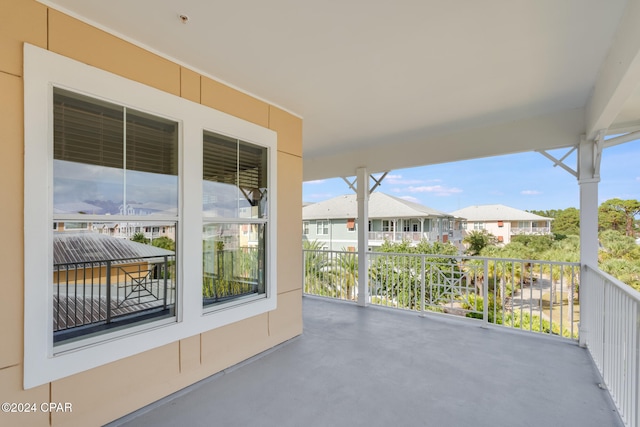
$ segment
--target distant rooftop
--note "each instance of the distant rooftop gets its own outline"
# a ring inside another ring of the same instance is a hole
[[[514,208],[500,204],[491,204],[489,205],[479,205],[469,206],[462,209],[451,212],[451,215],[458,217],[466,218],[469,221],[547,221],[552,219]]]
[[[72,232],[60,232],[54,233],[53,242],[53,264],[77,263],[95,261],[141,258],[161,256],[170,256],[176,254],[172,251],[136,242],[126,239],[118,238],[98,233],[85,231],[76,231]]]
[[[417,203],[412,202],[380,192],[375,192],[370,195],[368,210],[369,208],[369,218],[387,218],[391,219],[398,218],[441,217],[451,217],[452,215],[431,208]],[[348,195],[343,195],[324,201],[308,205],[303,207],[303,220],[324,219],[357,218],[358,207],[355,193]]]

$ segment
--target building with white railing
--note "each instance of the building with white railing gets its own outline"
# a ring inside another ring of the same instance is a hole
[[[465,234],[474,231],[486,231],[496,237],[499,244],[508,244],[511,240],[512,236],[519,235],[540,235],[551,234],[551,223],[552,219],[507,206],[498,204],[490,205],[476,205],[457,210],[450,214],[467,219],[462,226]]]
[[[367,229],[369,248],[380,247],[385,242],[408,242],[413,246],[421,241],[449,243],[461,247],[462,232],[460,228],[462,220],[456,216],[435,210],[429,207],[379,192],[373,192],[369,200],[369,217]],[[303,207],[303,241],[319,241],[325,248],[335,250],[345,249],[354,251],[357,247],[357,209],[358,205],[355,194],[339,196]]]

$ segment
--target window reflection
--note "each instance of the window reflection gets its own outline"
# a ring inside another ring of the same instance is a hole
[[[265,293],[265,253],[264,224],[240,223],[227,224],[221,223],[211,223],[203,226],[203,305],[210,305],[245,296]]]

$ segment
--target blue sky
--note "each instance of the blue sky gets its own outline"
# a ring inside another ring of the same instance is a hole
[[[555,167],[551,161],[539,153],[530,152],[517,154],[391,171],[377,190],[386,193],[422,204],[444,212],[450,212],[470,205],[491,204],[502,204],[524,210],[543,210],[579,207],[579,187],[575,177],[559,167]],[[632,199],[640,200],[640,140],[604,149],[601,167],[601,181],[599,187],[599,202],[613,198]],[[303,201],[316,202],[352,192],[340,177],[325,180],[305,182],[303,186]],[[575,153],[564,161],[575,169],[576,159]],[[557,158],[562,157],[568,150],[555,150],[550,153]]]

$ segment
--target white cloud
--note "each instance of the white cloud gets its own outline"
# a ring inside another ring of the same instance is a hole
[[[637,180],[635,181],[640,181],[640,176],[639,176],[635,178]]]
[[[326,180],[322,179],[321,180],[317,180],[309,181],[304,182],[304,184],[316,185],[317,184],[322,184],[326,182]]]
[[[383,184],[398,185],[412,185],[424,183],[424,180],[415,179],[403,178],[402,175],[387,175],[385,179],[383,180]]]
[[[407,188],[407,191],[411,193],[429,193],[433,194],[437,196],[448,196],[459,193],[463,192],[463,190],[455,187],[447,187],[439,185],[435,185],[433,186],[419,186],[417,187],[411,186]]]
[[[443,182],[439,179],[431,179],[427,180],[414,178],[405,178],[399,174],[388,174],[383,181],[383,186],[384,184],[397,185],[413,185],[424,184],[432,182]]]
[[[542,192],[537,190],[524,190],[520,192],[520,194],[525,195],[537,195],[542,194]]]

